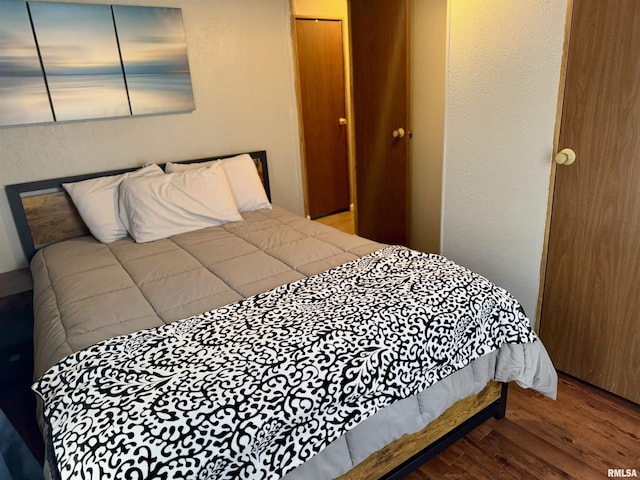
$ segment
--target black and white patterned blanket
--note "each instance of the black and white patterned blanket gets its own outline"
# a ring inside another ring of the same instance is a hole
[[[523,343],[537,340],[520,305],[510,294],[480,276],[440,256],[420,253],[401,247],[388,247],[314,277],[301,280],[189,319],[154,329],[114,338],[70,356],[51,368],[33,387],[43,399],[59,473],[63,479],[144,479],[149,478],[238,479],[277,479],[305,461],[367,417],[398,400],[413,395],[505,343]]]

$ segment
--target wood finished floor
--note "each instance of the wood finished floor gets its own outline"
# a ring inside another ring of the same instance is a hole
[[[565,479],[587,480],[608,478],[608,469],[635,469],[640,476],[640,407],[569,377],[560,376],[558,399],[553,401],[535,392],[524,390],[514,385],[510,386],[506,417],[501,420],[492,419],[424,465],[410,476],[406,480],[541,479]]]
[[[608,469],[635,469],[640,476],[640,406],[623,400],[569,377],[560,376],[558,401],[553,401],[531,390],[524,390],[511,384],[506,417],[501,420],[491,419],[410,475],[406,480],[467,480],[566,479],[587,480],[608,478]],[[0,389],[0,406],[26,441],[38,460],[43,461],[43,447],[35,421],[35,402],[27,384],[23,383],[18,389],[4,385]]]
[[[314,219],[319,222],[333,227],[337,229],[351,234],[355,234],[354,213],[351,211],[347,211],[338,213]]]

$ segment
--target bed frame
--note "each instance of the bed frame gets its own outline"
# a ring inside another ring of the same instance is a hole
[[[507,384],[490,381],[482,391],[459,401],[419,432],[403,436],[372,455],[344,475],[340,476],[338,480],[369,480],[374,479],[401,480],[424,463],[492,417],[500,419],[506,414]],[[136,170],[133,168],[10,185],[5,187],[24,253],[29,261],[40,248],[52,243],[90,234],[68,195],[62,187],[62,183],[79,181],[100,176],[114,175]],[[249,152],[255,163],[269,199],[270,193],[266,151]],[[228,158],[237,154],[188,160],[184,164]]]
[[[5,187],[10,207],[17,229],[22,248],[28,261],[32,259],[37,250],[49,244],[90,234],[69,196],[63,188],[61,183],[70,183],[97,177],[121,174],[138,169],[129,167],[128,169],[116,170],[10,185]],[[267,196],[271,201],[266,151],[257,151],[248,153],[253,159],[266,191]],[[193,163],[224,159],[236,156],[232,154],[220,156],[180,161],[180,163]],[[165,164],[159,164],[163,169]]]

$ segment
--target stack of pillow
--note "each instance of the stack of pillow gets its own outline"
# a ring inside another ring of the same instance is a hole
[[[202,228],[243,220],[241,213],[271,207],[253,161],[249,155],[245,154],[227,159],[187,164],[167,163],[166,175],[158,165],[152,164],[138,170],[118,175],[101,177],[63,185],[93,236],[102,243],[110,243],[130,235],[137,243],[148,242]]]

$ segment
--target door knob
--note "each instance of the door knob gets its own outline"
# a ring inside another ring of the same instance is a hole
[[[347,119],[342,117],[338,120],[339,125],[341,125],[342,126],[347,124]]]
[[[392,133],[394,138],[403,138],[405,135],[405,130],[402,128],[398,128],[398,129],[393,131],[393,133]]]
[[[576,154],[573,150],[569,148],[565,148],[558,153],[555,157],[555,162],[560,165],[570,165],[575,162],[576,158]]]

